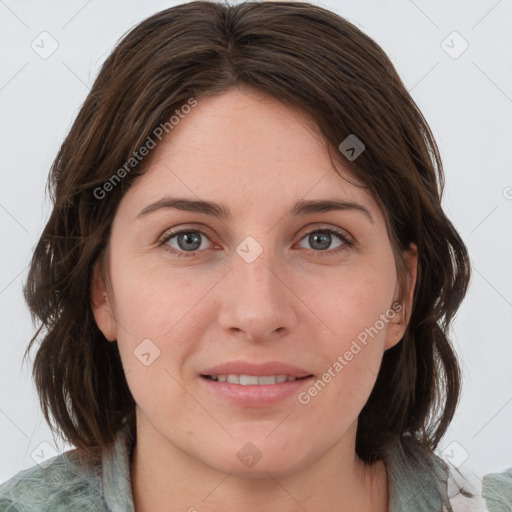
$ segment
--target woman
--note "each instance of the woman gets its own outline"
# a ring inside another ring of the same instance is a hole
[[[388,511],[451,510],[448,466],[433,453],[454,415],[460,389],[459,365],[446,333],[468,287],[470,271],[466,247],[441,208],[442,164],[429,127],[381,48],[353,25],[325,9],[305,3],[245,3],[235,6],[193,1],[162,11],[133,28],[108,58],[58,154],[50,176],[55,206],[35,251],[25,291],[29,308],[42,324],[28,348],[41,336],[33,372],[46,420],[77,449],[52,459],[47,468],[29,468],[0,487],[1,510],[97,510],[151,512],[174,510],[333,510]],[[461,488],[457,500],[479,500]]]

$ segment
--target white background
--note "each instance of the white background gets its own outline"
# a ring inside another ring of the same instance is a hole
[[[389,56],[433,130],[443,158],[446,175],[444,207],[469,248],[473,267],[472,286],[454,324],[453,340],[464,367],[464,391],[458,412],[439,450],[456,465],[477,477],[512,466],[512,340],[512,170],[512,0],[449,1],[401,0],[388,1],[332,0],[320,4],[349,19],[379,43]],[[28,364],[21,366],[22,355],[34,331],[21,291],[31,254],[50,211],[44,188],[49,168],[101,65],[120,37],[137,22],[174,4],[168,1],[28,1],[0,0],[0,107],[2,126],[0,141],[1,174],[0,193],[1,248],[0,253],[0,483],[19,471],[36,464],[31,454],[38,450],[50,455],[72,447],[61,442],[56,445],[42,416]],[[58,49],[45,60],[30,47],[45,30],[58,42]],[[452,31],[458,32],[470,47],[455,59],[464,41]]]

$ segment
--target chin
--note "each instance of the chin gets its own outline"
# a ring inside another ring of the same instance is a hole
[[[270,475],[276,477],[289,475],[301,469],[301,465],[299,461],[277,460],[270,460],[264,461],[263,457],[251,467],[246,466],[237,459],[234,464],[232,460],[226,461],[220,467],[217,460],[216,469],[224,473],[228,473],[235,477],[247,479],[268,479]]]
[[[291,474],[300,470],[307,465],[306,457],[300,452],[299,447],[295,448],[291,445],[288,445],[289,454],[284,450],[282,443],[278,449],[269,443],[264,444],[264,439],[259,438],[263,440],[258,444],[250,442],[244,443],[240,448],[236,447],[225,448],[222,454],[213,450],[208,458],[203,457],[203,461],[213,469],[228,474],[242,478],[268,478],[270,474],[275,476]]]

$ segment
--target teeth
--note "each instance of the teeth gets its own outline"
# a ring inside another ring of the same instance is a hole
[[[244,385],[258,385],[259,383],[259,377],[257,376],[240,375],[239,380],[239,384]]]
[[[228,375],[212,375],[210,376],[214,381],[232,383],[242,385],[269,385],[279,383],[296,381],[296,377],[284,375],[264,376],[240,375],[230,374]]]
[[[276,377],[274,376],[261,376],[257,378],[257,379],[259,383],[264,385],[275,384],[276,382]]]

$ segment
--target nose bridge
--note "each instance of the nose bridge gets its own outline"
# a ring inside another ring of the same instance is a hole
[[[222,289],[220,321],[224,329],[244,331],[249,339],[266,339],[273,331],[284,328],[291,329],[296,318],[290,292],[281,280],[279,269],[279,261],[273,257],[273,250],[265,250],[261,245],[253,239],[246,239],[237,247],[227,281]]]
[[[283,290],[279,289],[282,285],[277,277],[279,263],[273,255],[274,253],[270,247],[265,248],[252,237],[248,237],[236,249],[237,255],[234,259],[232,270],[232,279],[236,280],[237,289],[241,291],[247,290],[249,295],[253,295],[255,300],[262,298],[266,298],[267,303],[272,301],[275,295],[282,295]],[[280,297],[282,303],[285,297]]]

